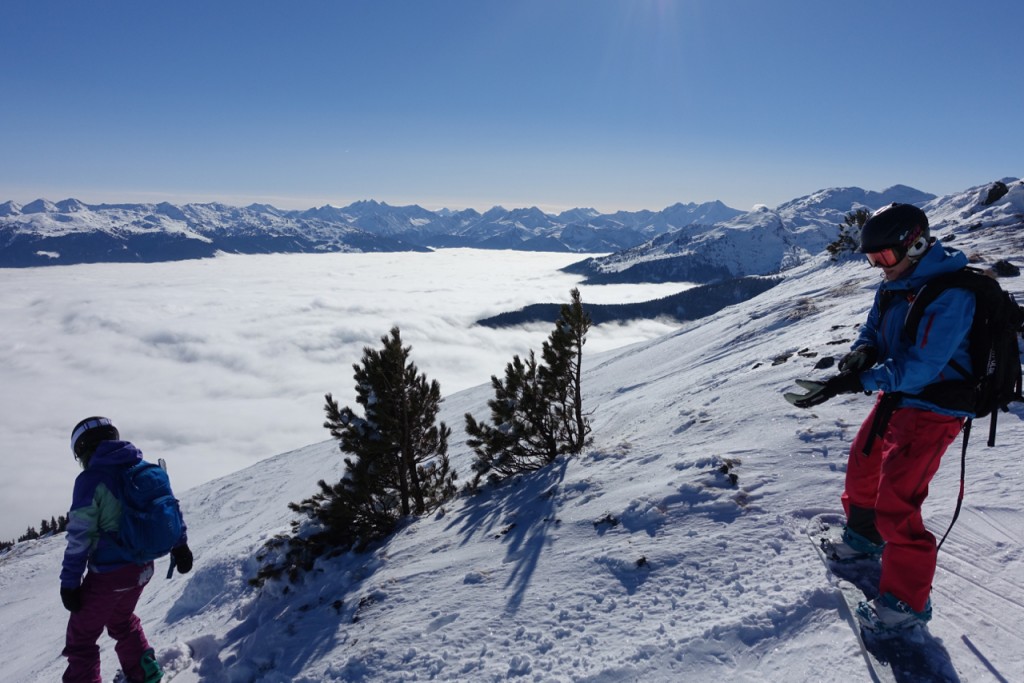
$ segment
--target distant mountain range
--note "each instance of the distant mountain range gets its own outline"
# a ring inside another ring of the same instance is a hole
[[[894,201],[921,206],[929,216],[935,235],[941,230],[1018,227],[1024,219],[1024,183],[1011,177],[940,198],[901,184],[879,192],[853,188],[828,188],[771,208],[762,206],[745,213],[718,202],[677,204],[658,212],[644,211],[601,214],[592,209],[575,209],[555,215],[534,208],[449,211],[430,211],[418,206],[396,207],[374,201],[361,201],[342,208],[327,206],[301,211],[285,211],[260,203],[241,208],[217,204],[165,204],[87,205],[73,198],[54,203],[41,199],[23,206],[10,201],[0,204],[0,268],[104,262],[155,262],[210,257],[222,252],[242,254],[275,253],[417,251],[449,247],[610,253],[569,265],[562,270],[581,275],[586,283],[694,282],[702,285],[658,300],[636,304],[588,306],[595,323],[661,317],[683,321],[700,318],[750,298],[782,282],[786,271],[821,253],[836,237],[848,214],[859,209],[875,210]],[[477,322],[496,327],[556,319],[558,304],[537,304]]]
[[[10,201],[0,204],[0,268],[104,262],[154,262],[209,257],[221,252],[245,254],[276,253],[420,251],[432,248],[458,247],[577,252],[615,252],[642,244],[655,236],[685,228],[705,228],[743,214],[717,201],[701,204],[677,204],[658,212],[646,211],[600,214],[592,209],[576,209],[552,216],[535,207],[509,210],[498,206],[482,214],[472,209],[460,211],[430,211],[416,205],[397,207],[374,201],[361,201],[342,208],[327,206],[300,211],[287,211],[259,203],[242,208],[216,204],[117,204],[87,205],[73,198],[54,203],[41,198],[23,206]]]
[[[88,205],[72,198],[55,203],[40,199],[23,206],[10,201],[0,204],[0,268],[104,262],[151,262],[210,257],[222,252],[242,254],[340,252],[423,251],[436,248],[464,247],[610,254],[574,263],[563,270],[584,276],[587,283],[684,282],[706,284],[776,275],[804,262],[835,240],[848,213],[860,209],[874,210],[894,201],[922,206],[936,228],[970,221],[997,201],[1004,205],[1021,194],[1021,182],[1011,177],[941,198],[901,184],[879,192],[852,187],[824,189],[768,209],[765,205],[744,213],[719,202],[676,204],[663,210],[602,214],[592,209],[575,209],[555,215],[533,208],[449,211],[431,211],[415,205],[398,207],[374,201],[361,201],[342,208],[329,206],[289,212],[261,203],[242,208],[216,204],[148,204]],[[719,288],[721,301],[744,297],[762,285],[746,284],[727,297],[728,288]],[[663,302],[676,310],[693,308],[694,292],[684,302]]]

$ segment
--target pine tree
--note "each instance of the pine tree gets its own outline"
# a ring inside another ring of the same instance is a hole
[[[339,442],[339,449],[352,457],[345,457],[346,474],[334,487],[320,481],[320,491],[311,498],[294,507],[318,519],[330,528],[327,533],[346,543],[358,538],[364,542],[387,535],[402,517],[420,515],[437,507],[454,494],[456,473],[451,469],[447,454],[447,444],[451,431],[443,422],[435,423],[442,399],[438,382],[428,380],[409,359],[410,347],[403,347],[399,329],[395,327],[382,339],[383,349],[365,348],[361,364],[355,365],[356,401],[362,408],[362,417],[349,407],[341,408],[330,393],[325,396],[326,427]]]
[[[583,348],[592,320],[583,307],[579,290],[575,288],[570,291],[571,303],[561,305],[560,317],[548,339],[543,345],[542,354],[545,364],[541,375],[547,385],[546,393],[553,398],[553,407],[556,417],[560,423],[564,440],[562,451],[575,454],[581,452],[591,431],[589,421],[583,412],[582,399],[582,360]]]
[[[487,402],[491,412],[491,423],[479,422],[468,412],[465,416],[467,433],[470,437],[466,443],[478,454],[473,466],[478,479],[489,474],[494,481],[517,473],[541,468],[554,460],[561,453],[559,423],[553,412],[550,398],[546,393],[534,352],[531,351],[525,363],[517,354],[506,367],[504,381],[492,375],[491,382],[496,396]]]
[[[469,412],[465,415],[468,444],[476,453],[474,486],[485,474],[493,481],[516,473],[541,468],[563,454],[573,454],[581,451],[591,430],[582,406],[582,350],[592,320],[582,306],[579,290],[573,288],[570,303],[561,307],[559,320],[542,349],[543,364],[538,364],[533,350],[525,362],[517,355],[506,367],[504,379],[490,378],[496,396],[487,403],[491,413],[491,422],[479,422]]]
[[[856,253],[859,249],[861,229],[871,215],[870,211],[864,208],[859,208],[854,211],[847,213],[843,222],[839,228],[839,235],[837,239],[826,247],[832,261],[838,261],[846,255]]]

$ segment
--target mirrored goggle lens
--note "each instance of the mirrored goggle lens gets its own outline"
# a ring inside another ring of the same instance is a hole
[[[876,267],[892,267],[896,265],[902,260],[903,256],[896,248],[887,248],[877,252],[873,252],[865,254],[871,266]]]

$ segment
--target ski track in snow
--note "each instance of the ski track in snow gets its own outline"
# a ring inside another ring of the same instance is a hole
[[[844,353],[867,309],[877,276],[858,261],[830,267],[822,257],[787,274],[787,281],[757,298],[658,339],[586,359],[585,395],[595,442],[585,453],[478,495],[458,498],[430,516],[410,522],[373,553],[326,558],[296,585],[270,581],[261,591],[249,585],[263,543],[290,528],[288,503],[311,495],[319,478],[337,478],[342,464],[334,442],[319,443],[275,457],[181,495],[196,559],[194,572],[165,581],[163,561],[138,608],[150,638],[175,683],[203,682],[426,681],[769,681],[868,680],[856,640],[839,614],[836,591],[805,537],[806,522],[818,513],[838,509],[849,442],[872,401],[863,395],[841,397],[811,411],[796,410],[780,398],[796,378],[825,376],[831,371],[812,369],[820,357]],[[930,633],[964,681],[1024,681],[1024,573],[1020,493],[1024,488],[1019,456],[1024,413],[1019,406],[1002,418],[996,448],[976,437],[969,448],[965,508],[940,554]],[[30,683],[59,680],[65,616],[56,593],[63,538],[21,543],[0,558],[0,638],[5,650],[4,680]],[[924,510],[932,532],[940,536],[950,521],[959,484],[959,439],[945,457]],[[460,429],[463,413],[484,414],[489,385],[448,396],[442,418],[456,429],[449,446],[454,465],[466,478],[471,457]],[[1024,247],[1012,232],[958,231],[955,247],[1022,264]],[[117,668],[111,641],[103,640],[104,679]],[[1003,285],[1021,295],[1024,283],[1005,278]]]

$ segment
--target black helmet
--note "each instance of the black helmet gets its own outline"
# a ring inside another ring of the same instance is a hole
[[[888,249],[893,249],[902,256],[908,256],[914,260],[925,253],[930,245],[930,232],[927,216],[921,209],[910,204],[893,203],[876,211],[863,226],[861,233],[860,252],[868,254],[875,253]]]
[[[119,432],[108,417],[93,416],[80,421],[73,430],[71,438],[71,446],[75,459],[86,462],[101,441],[119,440]]]

